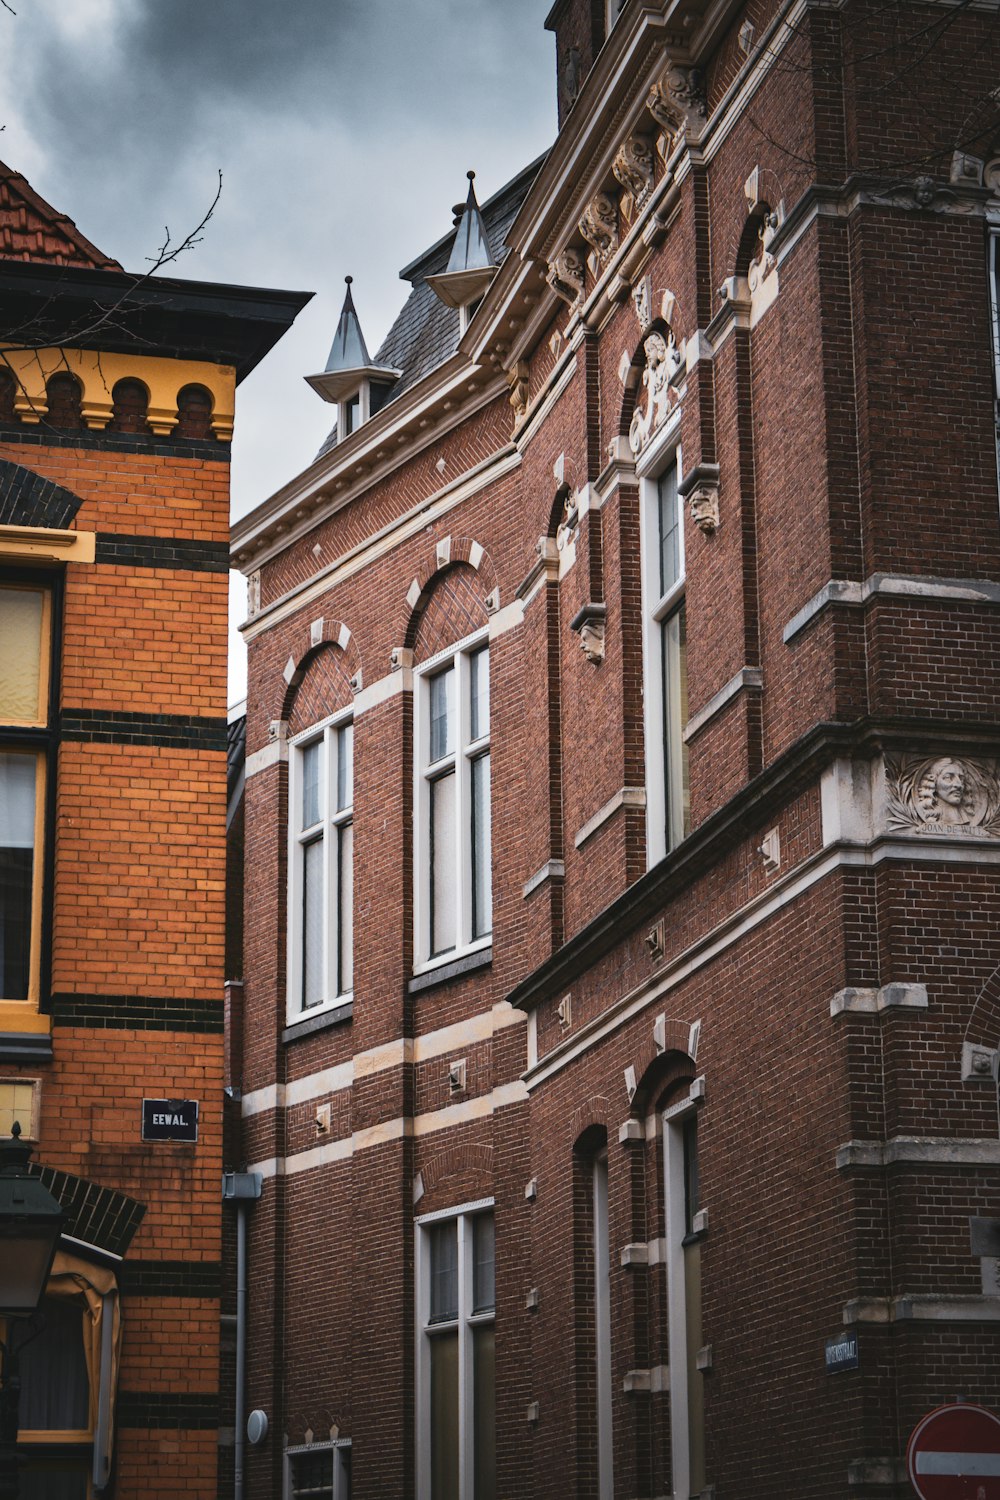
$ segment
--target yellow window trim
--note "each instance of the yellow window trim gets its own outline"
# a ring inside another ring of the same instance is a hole
[[[20,562],[93,563],[95,558],[96,533],[72,530],[4,524],[0,526],[0,559]]]

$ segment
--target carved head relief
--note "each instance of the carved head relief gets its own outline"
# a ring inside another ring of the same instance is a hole
[[[934,758],[911,756],[886,759],[888,806],[887,825],[890,831],[928,835],[974,837],[1000,837],[1000,780],[995,760],[944,755]]]

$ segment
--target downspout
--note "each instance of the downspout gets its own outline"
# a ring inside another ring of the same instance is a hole
[[[260,1198],[262,1190],[262,1175],[254,1172],[223,1174],[223,1200],[235,1202],[237,1213],[237,1285],[234,1438],[234,1500],[244,1500],[244,1460],[246,1431],[246,1324],[247,1302],[247,1215],[251,1203]]]

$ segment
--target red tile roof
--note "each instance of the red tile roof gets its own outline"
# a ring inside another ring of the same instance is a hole
[[[123,270],[118,262],[105,255],[82,235],[70,218],[59,213],[33,190],[25,178],[0,161],[0,259],[69,266]]]

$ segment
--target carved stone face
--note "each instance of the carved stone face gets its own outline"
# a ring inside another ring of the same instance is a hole
[[[935,794],[938,798],[954,807],[960,807],[964,800],[966,789],[965,774],[961,766],[951,760],[944,760],[936,763],[933,769]]]

